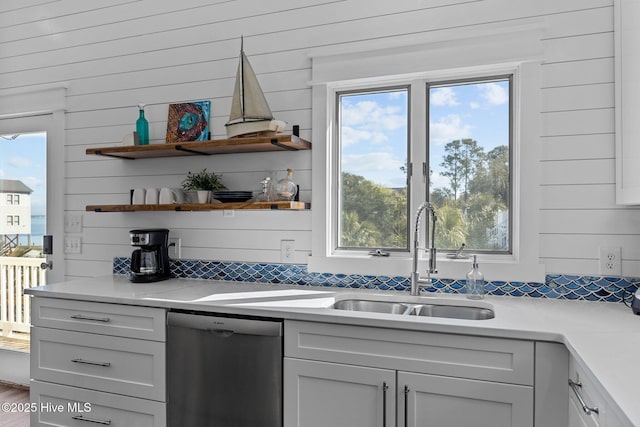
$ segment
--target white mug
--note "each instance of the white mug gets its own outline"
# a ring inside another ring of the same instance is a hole
[[[143,188],[137,188],[133,190],[132,200],[132,204],[145,204],[145,200],[146,190]]]
[[[169,188],[161,188],[159,194],[159,204],[172,204],[177,203],[177,196],[175,192],[171,189]]]
[[[145,204],[158,204],[159,200],[159,198],[158,189],[154,188],[147,188],[146,191],[145,200]]]

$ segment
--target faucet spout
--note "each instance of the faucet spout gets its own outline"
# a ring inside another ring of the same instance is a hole
[[[411,286],[410,293],[413,297],[419,295],[421,285],[427,284],[431,282],[431,274],[437,274],[435,238],[435,227],[437,219],[433,205],[428,202],[423,202],[419,207],[416,216],[416,221],[414,230],[413,245],[413,257],[411,277]],[[421,217],[426,209],[432,219],[430,231],[429,264],[426,277],[422,277],[419,272],[418,265],[419,241]]]

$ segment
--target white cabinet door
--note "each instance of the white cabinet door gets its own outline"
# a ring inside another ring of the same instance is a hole
[[[395,380],[396,371],[331,363],[285,358],[284,363],[284,427],[391,427],[395,425],[395,399],[396,393]]]
[[[486,427],[533,427],[533,387],[431,375],[399,372],[398,377],[399,426],[416,426],[459,427],[463,426]]]
[[[640,3],[636,0],[616,0],[614,4],[615,21],[615,92],[616,100],[615,104],[616,138],[616,202],[623,205],[640,204],[640,140],[640,121],[638,117],[640,113],[640,81],[638,77],[640,73],[640,51],[638,47],[640,43]]]

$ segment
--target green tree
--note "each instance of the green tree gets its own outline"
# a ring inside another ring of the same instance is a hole
[[[459,247],[466,242],[467,234],[467,225],[464,218],[462,210],[457,206],[455,201],[451,201],[439,206],[436,210],[437,220],[435,233],[436,247],[448,249]]]
[[[477,141],[471,139],[453,140],[445,145],[444,149],[446,154],[441,165],[445,170],[442,175],[449,178],[454,198],[456,201],[461,193],[466,197],[469,187],[469,183],[475,175],[475,173],[484,159],[484,153],[483,148],[478,145]]]
[[[395,189],[385,187],[368,180],[361,176],[345,172],[342,175],[341,190],[341,232],[339,245],[345,247],[382,248],[408,248],[407,237],[407,192],[406,187]]]

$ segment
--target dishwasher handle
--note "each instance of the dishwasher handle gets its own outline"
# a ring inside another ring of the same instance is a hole
[[[211,331],[215,332],[224,331],[224,334],[228,336],[235,334],[269,336],[283,336],[283,323],[280,321],[222,317],[208,314],[207,313],[199,314],[176,312],[168,312],[167,317],[167,325],[170,326]]]

